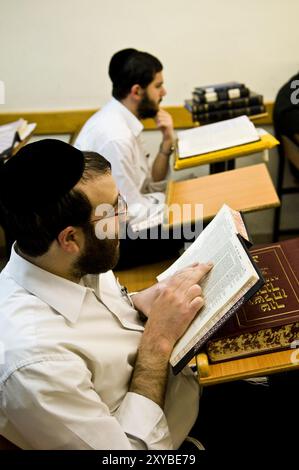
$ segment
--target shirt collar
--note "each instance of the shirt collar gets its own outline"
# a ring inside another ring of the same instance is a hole
[[[7,274],[15,280],[20,286],[40,299],[57,311],[72,323],[76,322],[80,314],[88,288],[86,287],[53,274],[31,263],[16,253],[14,244],[12,249],[10,259],[4,270]]]
[[[126,123],[132,132],[135,137],[138,137],[139,135],[142,131],[144,127],[140,120],[126,107],[119,101],[117,100],[113,97],[110,102],[110,105],[118,110],[124,118],[126,122]]]

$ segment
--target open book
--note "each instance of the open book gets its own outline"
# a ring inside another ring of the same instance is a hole
[[[36,123],[29,124],[26,120],[22,119],[18,119],[20,120],[4,125],[0,126],[0,158],[8,158],[11,156],[14,146],[20,142],[24,140],[32,133],[36,126]]]
[[[204,344],[222,324],[248,300],[253,296],[264,283],[264,279],[251,258],[245,244],[250,244],[247,232],[241,214],[224,205],[214,218],[182,256],[165,271],[157,277],[160,282],[177,271],[196,262],[204,262],[212,261],[214,266],[201,283],[205,301],[205,305],[199,312],[184,334],[176,344],[172,353],[170,361],[175,375],[197,354]]]
[[[178,150],[179,158],[187,158],[192,156],[204,154],[249,143],[255,142],[261,140],[258,132],[254,125],[246,115],[223,121],[178,132]]]

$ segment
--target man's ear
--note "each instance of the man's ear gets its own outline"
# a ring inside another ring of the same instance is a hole
[[[131,91],[130,91],[132,98],[139,101],[143,95],[144,91],[143,88],[139,85],[138,84],[135,84],[131,87]]]
[[[84,240],[82,230],[79,228],[71,226],[68,226],[58,234],[57,240],[61,248],[66,252],[70,254],[75,254],[79,253],[82,248]]]

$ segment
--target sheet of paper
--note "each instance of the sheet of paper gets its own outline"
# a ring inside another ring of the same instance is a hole
[[[247,116],[241,116],[239,117],[187,130],[178,132],[178,142],[179,158],[186,158],[191,156],[198,155],[257,141],[260,139],[259,135],[255,127]]]

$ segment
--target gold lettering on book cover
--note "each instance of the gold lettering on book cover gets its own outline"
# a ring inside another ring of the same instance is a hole
[[[276,284],[279,279],[278,275],[274,277],[266,278],[264,286],[262,287],[252,299],[250,299],[248,303],[251,305],[258,305],[262,312],[263,312],[286,308],[286,304],[283,302],[279,302],[288,297],[288,296],[283,288]]]

